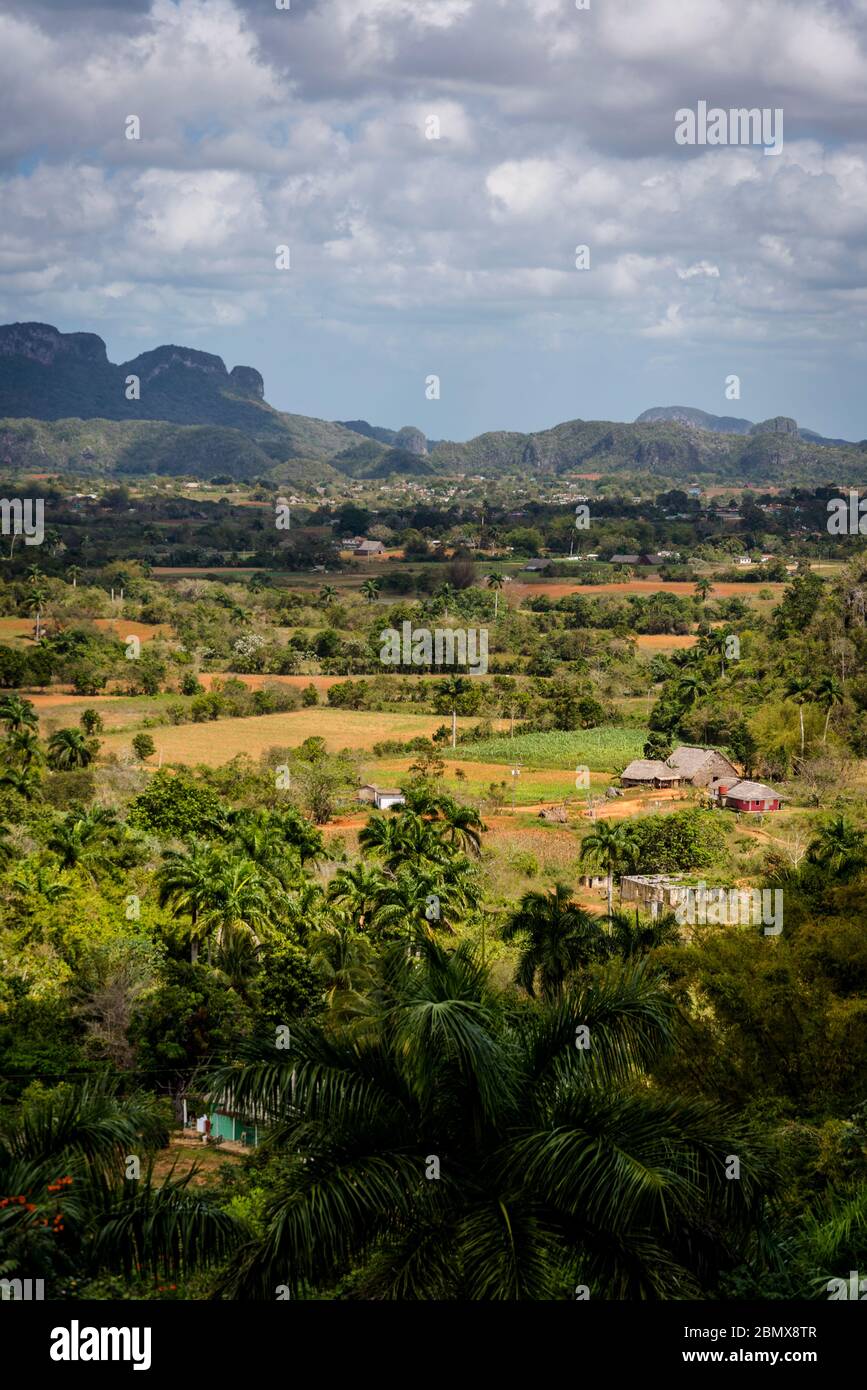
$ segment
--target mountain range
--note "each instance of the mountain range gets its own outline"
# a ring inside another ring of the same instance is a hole
[[[109,361],[105,341],[88,332],[63,333],[49,324],[17,323],[0,327],[0,465],[15,472],[212,477],[265,478],[278,483],[323,481],[344,476],[375,479],[392,476],[526,476],[574,473],[652,475],[666,480],[715,479],[726,482],[853,483],[867,480],[867,440],[857,444],[823,438],[784,416],[756,424],[736,417],[716,416],[688,407],[658,407],[644,412],[634,423],[574,420],[535,433],[489,432],[465,442],[431,441],[413,425],[394,430],[362,420],[327,421],[277,410],[266,401],[263,377],[254,367],[239,365],[229,370],[219,356],[176,345],[162,345],[118,365]]]

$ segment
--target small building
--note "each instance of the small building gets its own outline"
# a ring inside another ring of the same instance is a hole
[[[623,786],[679,787],[681,778],[680,774],[662,761],[646,759],[636,759],[625,768],[620,779]]]
[[[765,784],[742,779],[732,781],[721,780],[712,784],[711,790],[718,798],[721,805],[739,812],[766,813],[780,810],[784,799],[781,794]]]
[[[384,543],[377,540],[364,540],[354,548],[355,555],[360,558],[369,558],[383,556],[385,549]]]
[[[617,565],[638,565],[641,557],[637,554],[616,554],[611,556],[609,563]]]
[[[540,572],[545,570],[551,565],[552,561],[548,559],[535,559],[526,563],[523,567],[524,572]]]
[[[655,918],[661,909],[673,911],[684,901],[689,890],[681,878],[663,874],[623,875],[620,885],[622,902],[628,902],[649,911]]]
[[[740,774],[732,762],[717,750],[705,747],[684,745],[675,749],[666,761],[668,766],[678,772],[683,782],[695,787],[708,787],[714,779],[726,778],[738,778]]]
[[[640,562],[643,566],[657,567],[665,563],[667,557],[660,553],[646,553],[641,555]]]
[[[386,810],[392,807],[405,804],[405,797],[399,788],[382,788],[372,784],[364,784],[357,793],[357,800],[364,803],[375,806],[377,810]]]

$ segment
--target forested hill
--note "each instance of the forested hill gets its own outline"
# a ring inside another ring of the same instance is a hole
[[[392,475],[522,475],[639,473],[673,481],[855,485],[867,482],[867,440],[857,444],[825,440],[783,416],[757,424],[680,407],[652,409],[633,423],[573,420],[534,433],[490,431],[465,442],[430,441],[414,425],[393,430],[361,420],[342,423],[278,411],[267,403],[262,375],[252,366],[227,367],[219,356],[189,348],[165,344],[121,364],[110,363],[104,341],[93,333],[63,333],[49,324],[27,323],[0,326],[0,465],[7,469],[128,475],[145,474],[326,479],[338,473],[357,478],[386,478]]]

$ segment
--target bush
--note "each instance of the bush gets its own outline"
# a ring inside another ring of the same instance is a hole
[[[156,747],[153,739],[149,734],[143,733],[138,733],[132,740],[132,746],[137,758],[142,762],[156,753]]]
[[[530,879],[537,877],[540,868],[539,863],[535,855],[528,851],[518,851],[510,855],[508,862],[512,869]]]

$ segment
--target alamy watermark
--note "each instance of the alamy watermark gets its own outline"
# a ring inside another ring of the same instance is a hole
[[[709,888],[703,882],[696,886],[683,889],[683,897],[673,912],[680,925],[743,925],[763,926],[765,935],[779,935],[783,928],[783,893],[781,889]]]
[[[0,499],[0,527],[4,536],[23,536],[26,545],[38,545],[44,541],[44,499],[5,499]]]
[[[867,495],[863,499],[856,490],[850,488],[848,495],[830,499],[827,504],[828,517],[827,529],[830,535],[867,535]]]
[[[470,675],[486,674],[488,667],[488,629],[435,628],[414,627],[409,620],[402,622],[402,629],[386,628],[380,634],[380,660],[384,665],[403,666],[454,666],[467,669]]]
[[[0,1301],[44,1301],[44,1279],[2,1278],[0,1282]]]
[[[695,110],[683,107],[675,112],[675,142],[681,145],[718,146],[722,145],[763,146],[765,156],[778,156],[783,150],[783,108],[734,108],[729,110],[714,108],[709,109],[706,101],[700,99]]]

